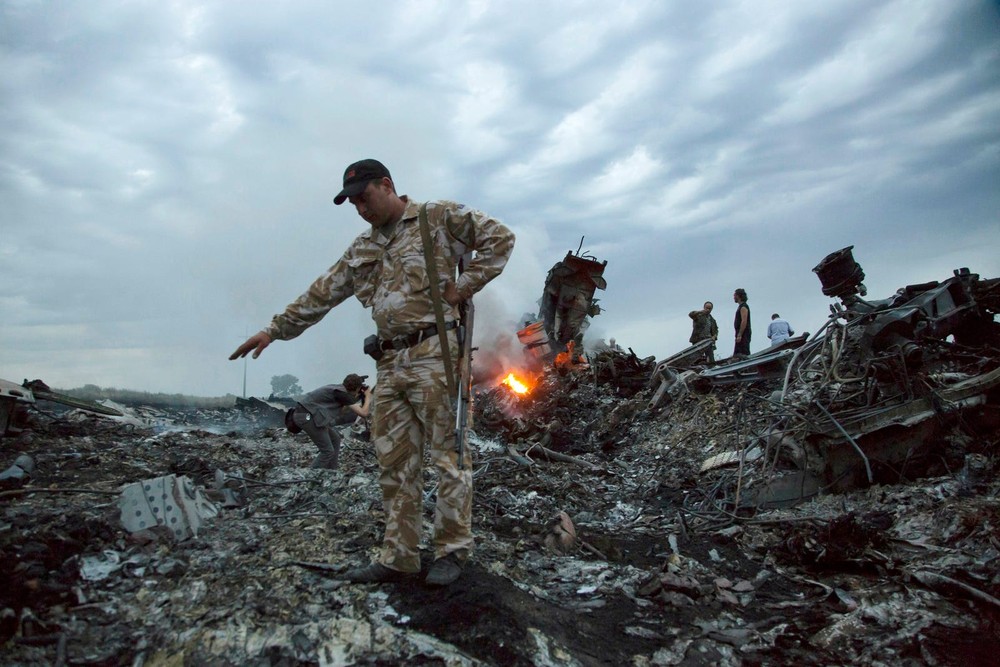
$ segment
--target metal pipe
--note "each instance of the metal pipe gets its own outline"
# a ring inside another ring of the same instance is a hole
[[[824,413],[845,437],[857,452],[864,462],[869,484],[873,483],[873,477],[869,461],[867,457],[854,439],[842,426],[825,407],[820,404],[818,400],[814,400],[814,404]]]
[[[811,350],[815,347],[815,343],[822,332],[833,322],[832,316],[816,333],[812,335],[807,343],[795,349],[794,353],[787,367],[781,395],[781,401],[783,402],[786,396],[792,370],[801,354],[808,348]]]

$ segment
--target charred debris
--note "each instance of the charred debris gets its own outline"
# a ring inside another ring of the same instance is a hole
[[[705,364],[705,352],[711,341],[699,342],[659,362],[617,349],[598,349],[575,364],[559,363],[578,338],[543,319],[517,333],[525,348],[527,378],[538,378],[537,391],[519,393],[504,385],[487,392],[479,401],[479,422],[510,440],[535,440],[567,450],[614,452],[616,443],[599,426],[609,420],[616,428],[622,420],[613,416],[623,411],[631,418],[670,421],[672,408],[686,396],[717,398],[736,392],[764,410],[766,417],[741,423],[736,449],[705,460],[703,471],[739,461],[739,477],[718,502],[732,512],[790,505],[821,493],[835,493],[877,484],[893,484],[934,473],[983,466],[1000,423],[997,402],[1000,384],[1000,279],[983,280],[967,268],[957,269],[950,279],[905,286],[888,299],[866,300],[865,276],[850,247],[832,253],[813,269],[821,281],[823,294],[840,300],[830,306],[830,316],[816,334],[805,333],[757,353]],[[603,266],[591,260],[572,273],[562,262],[548,275],[568,275],[577,285],[560,288],[568,303],[600,286]],[[587,402],[585,386],[611,388],[618,397],[638,399],[618,405],[610,417]],[[584,298],[576,313],[588,312]],[[553,372],[538,372],[545,365]]]
[[[822,328],[751,356],[708,364],[697,344],[659,361],[610,344],[584,351],[583,334],[597,307],[605,263],[576,251],[550,270],[538,309],[517,333],[524,361],[476,387],[475,418],[477,548],[475,558],[457,584],[442,593],[413,582],[385,587],[344,585],[336,575],[378,547],[381,506],[371,445],[348,428],[339,472],[310,470],[311,445],[280,427],[281,403],[253,398],[220,410],[165,410],[141,406],[57,404],[59,409],[39,409],[39,397],[60,396],[46,387],[2,383],[4,467],[0,505],[0,635],[7,664],[646,665],[838,664],[991,665],[1000,646],[1000,507],[997,476],[1000,282],[960,269],[944,281],[905,286],[887,299],[869,299],[851,247],[827,256],[815,269],[824,294],[835,301]]]

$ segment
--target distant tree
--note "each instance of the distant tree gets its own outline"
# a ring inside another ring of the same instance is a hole
[[[301,395],[303,391],[299,384],[298,378],[290,374],[272,376],[271,380],[272,392],[275,397],[291,397]]]

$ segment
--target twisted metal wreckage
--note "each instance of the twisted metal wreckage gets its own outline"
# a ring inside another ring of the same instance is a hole
[[[19,407],[33,406],[40,401],[56,403],[104,415],[121,417],[122,413],[116,409],[66,394],[54,391],[45,383],[38,379],[30,381],[25,380],[19,385],[8,380],[0,379],[0,439],[8,432],[19,433],[20,429],[15,424],[15,417]]]
[[[599,299],[594,297],[596,290],[606,290],[607,284],[603,274],[608,261],[599,261],[591,255],[579,252],[583,244],[583,238],[576,252],[568,251],[564,259],[556,263],[547,274],[537,316],[533,316],[525,322],[525,327],[516,333],[523,347],[529,366],[538,369],[551,361],[559,354],[575,348],[582,349],[584,333],[589,325],[589,319],[600,313]]]
[[[1000,325],[994,319],[1000,308],[1000,279],[983,280],[966,268],[956,270],[950,279],[906,286],[886,300],[865,300],[864,272],[853,258],[851,246],[830,254],[812,270],[818,274],[825,295],[839,299],[822,329],[745,358],[697,370],[706,342],[691,347],[657,364],[649,384],[656,389],[648,406],[653,409],[692,390],[704,390],[714,386],[771,379],[781,385],[767,400],[771,408],[764,428],[738,441],[747,443],[742,449],[712,457],[703,463],[702,472],[737,467],[721,473],[714,489],[701,502],[702,508],[732,512],[791,505],[821,493],[840,492],[868,484],[897,482],[919,474],[938,462],[961,468],[966,483],[976,485],[976,471],[986,468],[982,450],[1000,423]]]

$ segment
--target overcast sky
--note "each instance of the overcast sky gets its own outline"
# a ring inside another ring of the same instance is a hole
[[[817,331],[830,311],[813,268],[829,253],[852,244],[872,298],[886,298],[903,285],[945,279],[963,265],[985,277],[1000,277],[1000,15],[997,2],[952,0],[717,1],[510,0],[343,2],[40,1],[4,0],[0,4],[0,377],[12,381],[39,378],[56,387],[98,386],[208,396],[243,393],[244,362],[226,358],[246,336],[262,328],[336,259],[366,224],[351,207],[332,204],[347,163],[372,156],[389,166],[399,191],[419,200],[450,198],[491,213],[515,231],[518,241],[507,270],[477,297],[477,344],[485,348],[512,337],[521,313],[535,311],[548,268],[578,247],[607,263],[607,284],[588,338],[613,338],[642,357],[665,357],[687,346],[691,310],[712,299],[721,331],[718,357],[732,353],[733,289],[746,288],[753,314],[753,351],[765,348],[768,317],[777,310],[799,331]],[[248,395],[268,395],[273,375],[291,373],[308,390],[354,372],[375,373],[360,344],[373,329],[369,314],[352,298],[294,341],[278,342],[246,366]]]

